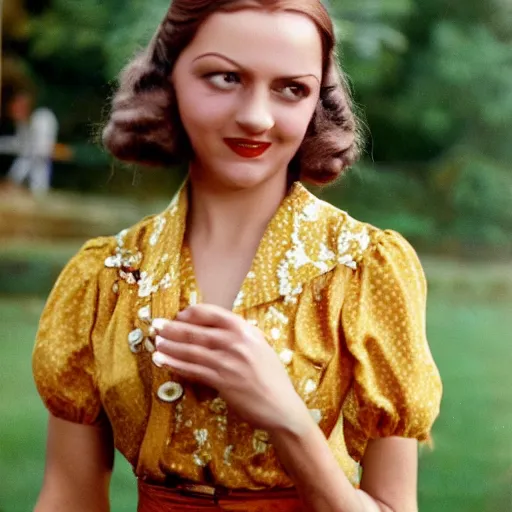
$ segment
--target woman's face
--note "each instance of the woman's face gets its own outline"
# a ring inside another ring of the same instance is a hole
[[[288,165],[300,146],[318,101],[322,76],[322,41],[316,26],[307,16],[290,12],[268,12],[251,8],[235,12],[214,14],[203,23],[192,42],[181,54],[175,66],[172,78],[176,93],[182,122],[194,148],[195,156],[190,173],[194,176],[213,185],[236,189],[253,187],[272,180],[285,180]]]

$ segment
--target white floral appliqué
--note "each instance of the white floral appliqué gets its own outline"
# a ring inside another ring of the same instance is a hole
[[[357,269],[357,263],[354,257],[354,250],[356,252],[363,253],[368,247],[370,243],[370,237],[368,231],[364,225],[358,232],[356,229],[356,223],[353,219],[349,219],[343,226],[339,235],[337,244],[338,254],[338,263],[353,269]]]
[[[302,291],[302,285],[292,286],[292,270],[297,270],[306,265],[311,264],[323,271],[327,270],[325,263],[312,260],[306,253],[306,245],[304,241],[300,239],[299,233],[302,222],[312,222],[318,219],[318,215],[319,205],[316,201],[312,201],[304,207],[302,211],[294,216],[293,223],[293,231],[291,236],[292,248],[286,252],[285,257],[280,263],[278,267],[277,274],[279,282],[279,292],[285,299],[285,303],[296,303],[296,298]]]
[[[139,281],[137,283],[139,289],[138,296],[142,298],[147,297],[159,290],[158,289],[158,285],[153,285],[153,277],[146,272],[141,272]]]
[[[160,237],[162,233],[166,223],[166,219],[163,215],[159,215],[155,217],[154,222],[154,230],[149,240],[149,245],[154,246],[157,244]]]

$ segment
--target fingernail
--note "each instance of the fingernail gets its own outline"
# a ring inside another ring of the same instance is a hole
[[[166,320],[161,318],[158,318],[153,320],[152,325],[157,331],[164,329],[167,321]]]
[[[157,367],[162,368],[165,364],[165,355],[159,352],[154,352],[152,356],[153,362]]]

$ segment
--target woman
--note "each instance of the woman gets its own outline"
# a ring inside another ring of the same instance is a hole
[[[185,158],[189,163],[188,179],[166,211],[112,237],[92,240],[71,260],[59,279],[43,314],[34,354],[34,375],[50,414],[47,464],[43,487],[36,510],[108,511],[108,487],[115,445],[131,463],[138,478],[139,511],[205,510],[416,511],[417,440],[426,441],[439,409],[441,384],[425,338],[425,280],[415,252],[399,234],[363,224],[311,195],[298,180],[327,184],[356,160],[358,149],[357,125],[343,77],[335,61],[333,26],[319,0],[259,1],[175,0],[148,49],[125,70],[104,135],[105,146],[121,160],[165,166]]]

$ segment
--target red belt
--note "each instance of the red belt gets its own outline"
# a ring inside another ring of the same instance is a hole
[[[297,492],[293,489],[288,489],[253,491],[246,491],[232,490],[224,488],[179,481],[169,486],[161,486],[149,484],[139,480],[138,482],[139,502],[137,512],[144,512],[213,511],[275,512],[299,512],[303,511]]]

